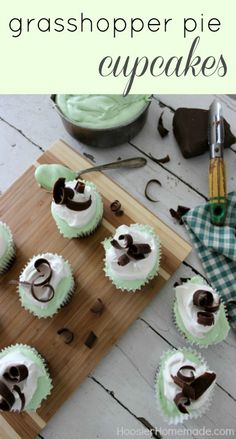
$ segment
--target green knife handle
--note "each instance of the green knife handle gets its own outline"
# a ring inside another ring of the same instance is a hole
[[[220,157],[210,159],[209,170],[209,196],[210,210],[211,220],[212,224],[220,226],[224,224],[227,208],[226,186],[225,169],[224,160]]]

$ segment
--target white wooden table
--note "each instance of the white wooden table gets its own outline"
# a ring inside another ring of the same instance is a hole
[[[0,191],[4,192],[25,169],[54,141],[61,138],[82,153],[91,154],[96,164],[115,160],[119,157],[124,158],[151,154],[159,159],[169,153],[171,161],[165,164],[157,164],[150,160],[145,168],[130,171],[122,170],[109,172],[110,176],[187,240],[189,239],[183,227],[176,224],[169,214],[169,209],[180,204],[192,207],[206,200],[208,189],[208,154],[187,160],[182,157],[172,133],[162,140],[157,130],[157,120],[162,110],[159,100],[171,107],[187,106],[203,108],[208,108],[213,99],[212,95],[197,96],[185,95],[165,95],[157,96],[151,105],[148,120],[142,132],[128,144],[113,148],[101,150],[80,144],[66,133],[49,97],[44,95],[1,95],[0,100]],[[145,428],[140,418],[145,418],[156,430],[165,429],[169,426],[163,421],[156,409],[153,387],[154,375],[161,353],[173,346],[177,347],[186,345],[172,323],[171,310],[173,295],[172,285],[180,276],[187,277],[204,272],[196,255],[193,250],[188,258],[153,301],[85,381],[82,385],[64,405],[39,436],[48,439],[96,439],[111,439],[119,437],[134,438],[142,438],[151,437],[151,433]],[[209,364],[217,372],[218,380],[214,401],[211,408],[204,417],[187,423],[182,426],[193,430],[187,437],[196,438],[200,436],[196,429],[204,427],[211,429],[212,437],[225,437],[227,432],[214,432],[214,429],[233,429],[236,436],[236,384],[235,375],[236,353],[236,335],[231,331],[226,341],[202,351]],[[236,144],[224,153],[228,174],[228,191],[236,189]],[[223,102],[224,114],[231,124],[232,130],[236,135],[236,101],[228,96],[222,95],[217,97]],[[159,203],[151,203],[144,196],[144,188],[147,181],[152,178],[159,178],[163,187],[152,187],[153,195],[158,198]],[[176,432],[163,431],[163,437],[170,438],[184,437],[179,428]],[[164,125],[171,126],[172,112],[166,108],[164,115]]]

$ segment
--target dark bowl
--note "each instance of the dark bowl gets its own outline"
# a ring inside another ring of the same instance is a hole
[[[55,108],[60,117],[67,132],[75,138],[83,143],[91,146],[100,147],[109,147],[119,145],[127,142],[137,135],[143,127],[146,121],[148,113],[148,109],[151,102],[151,100],[147,103],[143,110],[132,120],[130,120],[127,124],[115,126],[116,127],[108,128],[97,129],[82,127],[77,123],[69,119],[63,114],[59,108],[56,103],[56,94],[51,95],[51,100],[55,103]]]

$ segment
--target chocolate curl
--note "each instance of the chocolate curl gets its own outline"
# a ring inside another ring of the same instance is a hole
[[[70,344],[73,340],[74,339],[74,335],[72,331],[67,328],[62,328],[58,330],[57,333],[60,337],[62,335],[64,339],[64,343],[66,344]]]
[[[24,408],[25,404],[25,396],[21,391],[20,387],[16,385],[14,385],[13,390],[17,392],[21,401],[21,410],[20,408],[21,412]]]
[[[88,209],[92,203],[91,197],[90,195],[89,199],[83,202],[79,202],[73,201],[74,193],[73,189],[65,187],[65,178],[59,178],[56,182],[53,189],[53,197],[56,204],[65,204],[68,208],[68,209],[76,211],[82,211]]]
[[[186,406],[190,405],[190,401],[189,398],[182,394],[184,393],[180,392],[175,396],[174,401],[177,407],[180,412],[185,414],[189,414],[188,409],[187,411]]]
[[[182,217],[190,210],[190,208],[180,205],[177,208],[177,210],[174,210],[172,207],[169,211],[172,217],[176,219],[179,223],[181,226],[183,223]]]
[[[97,298],[96,302],[94,304],[90,309],[90,311],[96,314],[102,315],[101,314],[103,313],[105,306],[101,299],[99,298]]]
[[[21,364],[19,365],[11,366],[8,371],[9,372],[5,372],[3,375],[6,380],[12,381],[18,383],[24,380],[28,377],[28,369],[25,365]]]
[[[118,265],[123,266],[127,265],[130,261],[130,259],[127,254],[125,254],[121,255],[118,259]]]
[[[214,312],[218,310],[220,306],[220,299],[216,302],[214,304],[214,298],[213,294],[209,291],[202,290],[198,290],[194,293],[193,298],[193,304],[204,309],[205,311]]]
[[[214,315],[212,313],[208,312],[198,312],[197,315],[197,322],[202,325],[205,326],[212,326],[214,323]]]
[[[75,190],[76,191],[79,193],[84,193],[85,187],[85,183],[80,181],[79,181],[76,183]]]
[[[48,283],[50,280],[52,276],[52,271],[50,263],[46,259],[42,258],[40,258],[35,261],[34,265],[35,269],[39,272],[39,276],[32,282],[31,287],[31,293],[34,298],[38,301],[42,303],[46,303],[52,300],[54,296],[55,292],[53,287]],[[47,288],[50,290],[50,294],[49,298],[45,298],[45,299],[38,297],[35,290],[38,287]],[[46,273],[45,270],[45,266],[46,268]]]
[[[159,118],[157,128],[159,133],[162,138],[166,137],[168,135],[169,131],[169,130],[164,127],[163,122],[163,115],[164,111],[163,110]]]
[[[184,386],[183,390],[183,394],[188,398],[195,400],[199,399],[206,391],[214,381],[216,378],[216,374],[214,373],[206,372],[194,380],[191,384],[187,385]]]
[[[190,365],[186,365],[184,366],[183,366],[178,370],[177,375],[178,378],[181,379],[182,382],[187,383],[191,383],[195,378],[195,376],[193,372],[194,371],[196,370],[195,367],[194,367]],[[190,375],[185,375],[187,374],[182,373],[183,371],[188,372],[186,371],[190,371]]]
[[[10,411],[12,407],[15,402],[15,398],[14,395],[4,382],[0,381],[0,410],[3,411]]]
[[[93,347],[97,340],[97,338],[96,334],[92,331],[91,331],[88,336],[84,343],[87,347],[91,349]]]
[[[130,246],[129,249],[130,254],[134,255],[147,254],[151,252],[151,248],[149,244],[134,244]]]
[[[120,240],[124,241],[124,245],[123,246],[116,240],[115,239],[111,240],[111,245],[117,249],[118,249],[122,250],[130,247],[133,243],[133,239],[131,235],[127,234],[123,234],[118,237],[119,242]]]
[[[112,212],[116,212],[120,210],[121,206],[121,204],[119,200],[116,200],[110,204],[110,208]]]

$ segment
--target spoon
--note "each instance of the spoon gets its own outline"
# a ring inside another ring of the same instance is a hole
[[[142,167],[146,165],[147,161],[145,158],[139,157],[133,157],[135,158],[123,159],[125,160],[120,160],[113,162],[96,166],[78,171],[76,174],[76,179],[77,179],[83,174],[91,172],[103,170],[108,169],[116,169],[124,167],[131,168],[137,168]]]

